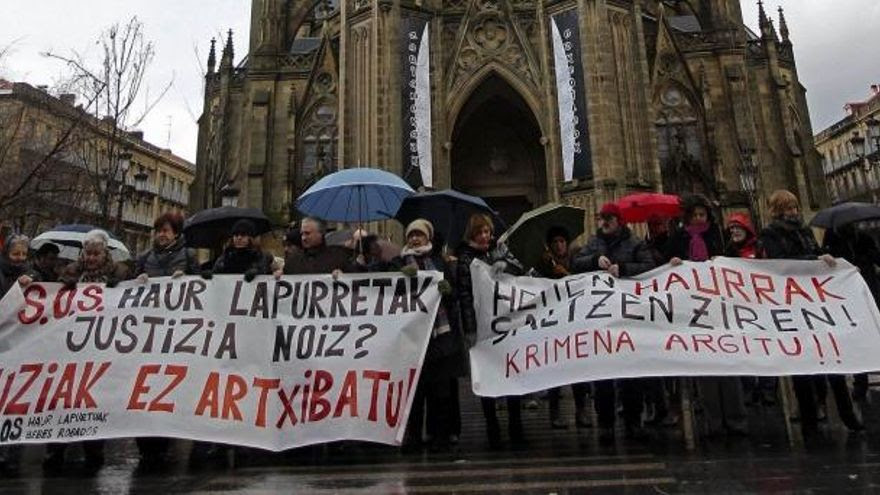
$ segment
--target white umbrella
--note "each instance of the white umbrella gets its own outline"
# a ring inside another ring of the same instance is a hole
[[[65,231],[48,231],[39,235],[32,240],[30,245],[31,249],[36,250],[46,243],[52,243],[58,245],[60,252],[58,257],[71,260],[78,260],[82,247],[82,243],[86,234],[85,232]],[[116,239],[110,238],[108,244],[113,261],[118,262],[126,261],[131,259],[131,255],[127,247],[120,241]]]

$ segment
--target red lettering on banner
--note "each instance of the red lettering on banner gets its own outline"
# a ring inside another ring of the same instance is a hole
[[[157,364],[141,366],[136,377],[134,386],[131,393],[127,408],[129,410],[142,410],[146,408],[147,404],[146,402],[139,401],[140,396],[149,392],[150,387],[145,385],[148,375],[158,374],[160,370],[160,365]]]
[[[669,292],[673,284],[681,284],[684,290],[690,290],[690,287],[682,276],[675,272],[671,272],[668,276],[667,281],[664,288],[664,291]]]
[[[520,349],[515,349],[512,355],[509,351],[506,355],[506,377],[510,377],[511,367],[515,372],[515,374],[519,374],[521,372],[515,362],[516,356]]]
[[[88,299],[78,301],[77,306],[78,310],[82,312],[93,311],[102,305],[103,301],[103,290],[101,286],[95,285],[89,285],[82,291],[82,295]],[[90,305],[87,300],[91,301]]]
[[[363,370],[363,377],[369,380],[373,380],[369,411],[368,416],[368,421],[376,422],[378,417],[377,408],[378,397],[381,381],[389,381],[391,377],[390,371]]]
[[[97,408],[97,404],[91,394],[91,389],[110,367],[111,362],[102,362],[94,375],[90,377],[94,364],[93,362],[85,362],[85,368],[81,376],[75,397],[74,404],[74,408],[80,408],[84,402],[86,408]]]
[[[773,278],[767,275],[752,273],[749,275],[754,290],[757,303],[763,304],[765,299],[773,305],[780,305],[772,296],[775,290]],[[760,282],[764,280],[767,284],[762,286]]]
[[[720,295],[720,288],[718,280],[716,271],[714,266],[710,266],[709,271],[711,275],[712,281],[712,287],[704,287],[700,279],[697,269],[692,269],[693,276],[695,281],[696,289],[700,292],[716,296]]]
[[[217,418],[219,411],[219,373],[215,372],[211,372],[208,377],[205,384],[200,398],[195,411],[195,415],[202,416],[205,414],[205,410],[208,409],[211,418]]]
[[[803,298],[812,303],[813,299],[800,286],[794,278],[790,277],[786,279],[785,296],[785,305],[791,305],[794,296],[799,296]]]
[[[247,382],[240,376],[236,374],[230,374],[227,379],[223,401],[222,416],[223,419],[229,419],[231,415],[233,419],[237,421],[242,421],[243,417],[238,406],[237,402],[246,396],[248,391]]]
[[[335,407],[333,416],[338,417],[342,416],[344,408],[349,407],[349,417],[358,417],[357,392],[357,372],[350,370],[346,374],[340,394]]]
[[[633,341],[631,337],[627,331],[622,331],[618,337],[617,344],[615,349],[615,353],[620,353],[622,346],[628,346],[631,352],[635,352],[635,347]],[[610,336],[610,330],[609,333]]]
[[[693,349],[695,353],[700,353],[700,344],[704,345],[707,349],[713,353],[717,352],[712,346],[713,336],[708,334],[698,334],[692,336],[693,345]]]
[[[148,411],[168,412],[170,413],[174,411],[175,404],[172,402],[163,402],[161,401],[183,381],[187,374],[188,367],[180,365],[165,365],[165,376],[174,376],[171,381],[149,405]]]
[[[30,373],[24,384],[19,389],[17,393],[12,396],[4,411],[4,415],[26,415],[30,406],[30,402],[18,402],[22,397],[31,387],[38,377],[43,367],[42,363],[34,363],[30,364],[23,364],[20,368],[19,373]],[[7,387],[11,384],[7,381]]]
[[[688,346],[684,339],[678,334],[672,333],[667,339],[665,346],[665,350],[668,351],[672,350],[673,343],[678,345],[681,346],[681,350],[688,351]]]
[[[253,381],[253,386],[260,389],[260,394],[258,403],[257,414],[255,421],[255,426],[263,428],[266,426],[267,400],[269,391],[279,388],[280,384],[280,379],[266,379],[255,377]]]
[[[299,392],[301,387],[300,385],[295,385],[291,391],[289,396],[286,394],[283,388],[278,389],[278,395],[283,408],[281,415],[276,423],[276,428],[281,429],[285,422],[285,419],[289,418],[290,424],[294,426],[297,424],[297,419],[292,404]]]
[[[746,303],[751,301],[743,289],[745,284],[742,273],[728,268],[722,268],[722,275],[728,297],[733,297],[733,290],[739,293]]]
[[[49,404],[49,410],[56,410],[59,401],[63,401],[62,405],[64,409],[70,409],[73,404],[73,395],[75,379],[76,363],[68,363],[66,366],[56,387]]]
[[[591,332],[587,331],[582,331],[575,334],[575,356],[578,358],[584,358],[589,356],[589,353],[585,351],[581,353],[581,347],[587,345],[587,342],[581,337],[589,337]],[[608,350],[610,351],[610,347]]]
[[[845,298],[829,292],[824,288],[825,284],[831,281],[834,277],[830,276],[820,282],[816,277],[812,277],[812,283],[815,290],[817,296],[821,302],[827,302],[827,298],[832,298],[840,300],[845,300]]]
[[[319,421],[327,417],[331,411],[331,405],[329,400],[323,397],[332,388],[334,381],[331,373],[324,370],[316,370],[314,377],[314,384],[312,388],[309,407],[308,419],[310,422]]]
[[[526,357],[525,364],[525,369],[527,370],[531,369],[530,362],[534,362],[534,367],[541,367],[537,359],[538,346],[534,344],[530,344],[526,346],[525,353]]]
[[[45,288],[38,284],[32,284],[25,289],[24,296],[25,308],[19,311],[18,318],[21,323],[26,325],[34,323],[40,320],[45,310],[43,302],[47,295]],[[29,314],[28,307],[33,309],[33,314]]]

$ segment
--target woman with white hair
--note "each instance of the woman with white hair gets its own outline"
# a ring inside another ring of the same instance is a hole
[[[111,288],[126,279],[127,269],[125,265],[115,263],[112,259],[109,248],[109,236],[104,230],[96,229],[87,233],[83,240],[83,246],[78,260],[67,266],[59,280],[69,287],[81,282],[86,283],[103,283]],[[104,464],[104,440],[90,440],[82,442],[86,468],[90,470],[96,470]],[[48,444],[44,466],[48,469],[59,469],[63,466],[66,449],[69,444]]]
[[[75,285],[79,282],[94,283],[103,283],[110,287],[117,285],[121,281],[127,279],[127,266],[115,263],[112,259],[109,247],[109,235],[104,230],[96,229],[87,233],[83,240],[83,246],[78,260],[67,267],[61,277],[61,281],[67,285]]]

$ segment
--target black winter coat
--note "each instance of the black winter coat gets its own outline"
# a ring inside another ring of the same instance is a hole
[[[759,238],[758,258],[770,259],[815,260],[822,252],[811,229],[801,223],[797,224],[777,219],[761,231]]]
[[[169,247],[163,249],[156,246],[140,255],[136,261],[135,276],[145,274],[150,277],[157,277],[170,276],[178,270],[190,275],[199,273],[197,258],[195,251],[186,247],[183,237],[179,236]]]
[[[233,247],[228,247],[216,261],[213,270],[214,274],[244,274],[250,272],[260,275],[272,274],[273,257],[269,254],[253,248],[241,249],[237,249]]]
[[[649,271],[655,267],[654,257],[645,242],[633,235],[628,228],[622,227],[616,234],[609,236],[599,231],[589,241],[572,259],[571,273],[582,273],[600,270],[598,262],[601,256],[605,256],[620,267],[620,276],[634,276]]]
[[[20,276],[28,273],[28,266],[14,265],[10,263],[5,259],[0,259],[0,300],[17,281]]]
[[[471,335],[476,334],[477,326],[474,304],[474,298],[470,268],[470,264],[475,258],[491,265],[498,262],[504,262],[504,272],[519,276],[525,274],[522,266],[503,244],[491,246],[488,252],[479,251],[467,243],[462,243],[456,251],[457,260],[455,291],[457,295],[462,329],[465,334]]]
[[[683,260],[690,260],[689,254],[691,234],[683,227],[676,230],[670,237],[666,245],[665,251],[669,258],[677,257]],[[724,242],[717,224],[712,223],[703,235],[704,240],[710,258],[724,254]]]
[[[431,337],[425,357],[426,370],[432,375],[427,379],[441,383],[448,383],[449,378],[464,376],[467,372],[467,356],[464,337],[460,326],[458,301],[454,289],[452,293],[442,296],[441,303],[442,308],[445,312],[450,328],[449,332]],[[400,271],[403,267],[416,263],[420,270],[425,269],[424,257],[406,256],[399,256],[384,265],[384,271]],[[444,278],[454,287],[455,276],[453,272],[453,267],[449,264],[438,254],[431,254],[430,260],[434,270],[444,273]]]

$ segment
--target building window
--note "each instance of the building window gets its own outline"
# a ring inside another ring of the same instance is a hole
[[[657,108],[657,119],[655,123],[658,139],[658,150],[665,190],[682,193],[691,192],[701,192],[706,193],[714,189],[710,175],[705,172],[703,124],[700,113],[681,87],[676,84],[670,84],[661,91],[655,104]]]

